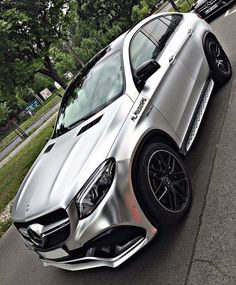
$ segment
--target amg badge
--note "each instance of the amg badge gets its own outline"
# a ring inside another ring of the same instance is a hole
[[[142,98],[140,101],[140,102],[137,109],[136,110],[133,114],[131,118],[131,120],[135,121],[143,108],[145,104],[145,103],[147,100],[146,98]]]

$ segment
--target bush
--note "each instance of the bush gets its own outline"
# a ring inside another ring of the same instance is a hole
[[[0,103],[0,125],[2,125],[8,120],[9,114],[11,110],[8,107],[6,102],[2,103]]]

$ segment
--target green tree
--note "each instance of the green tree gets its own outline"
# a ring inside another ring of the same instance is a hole
[[[11,87],[22,85],[32,81],[33,76],[37,72],[48,76],[59,83],[64,89],[66,85],[64,80],[58,73],[55,68],[53,59],[49,52],[51,47],[57,45],[59,41],[68,41],[68,27],[72,21],[71,14],[71,6],[74,1],[68,0],[57,0],[53,1],[45,0],[36,1],[20,0],[8,0],[10,1],[0,0],[0,26],[1,44],[0,61],[5,67],[2,66],[0,71],[3,77],[1,84],[4,89],[4,82],[11,80]],[[14,78],[10,75],[14,74]]]
[[[139,4],[134,6],[132,12],[132,18],[133,22],[136,22],[146,17],[150,13],[150,9],[148,4],[144,1],[141,1]]]
[[[124,0],[112,0],[108,1],[102,0],[77,0],[78,4],[78,13],[81,19],[92,21],[93,25],[99,28],[97,29],[102,29],[107,26],[111,26],[113,22],[114,23],[119,22],[125,24],[126,28],[132,24],[132,12],[133,6],[138,4],[139,0],[122,1]]]

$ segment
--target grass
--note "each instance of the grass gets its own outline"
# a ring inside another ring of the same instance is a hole
[[[20,125],[21,129],[25,130],[29,127],[41,117],[44,113],[50,109],[59,102],[61,98],[58,96],[54,95],[50,97],[49,97],[48,101],[44,104],[39,106],[34,112],[34,116],[30,117],[26,120]],[[1,151],[9,145],[17,136],[17,134],[13,131],[5,137],[0,141],[0,151]]]
[[[61,99],[59,96],[54,95],[52,99],[45,104],[38,107],[36,107],[40,109],[35,109],[34,114],[34,116],[28,118],[25,122],[20,125],[21,128],[25,130],[26,129],[31,126],[31,125],[47,111],[57,104]]]
[[[11,220],[6,220],[8,221],[0,222],[0,239],[3,235],[8,229],[11,225],[12,224]]]
[[[6,206],[14,197],[28,171],[46,143],[45,139],[51,136],[52,131],[52,127],[55,122],[53,120],[36,136],[23,148],[7,163],[0,169],[0,182],[1,180],[0,189],[0,214],[4,210]]]
[[[185,0],[179,0],[176,4],[180,11],[181,12],[183,13],[188,12],[191,10],[192,4],[196,1],[194,0],[188,0],[188,2]],[[168,11],[170,12],[174,12],[174,9],[172,8]]]

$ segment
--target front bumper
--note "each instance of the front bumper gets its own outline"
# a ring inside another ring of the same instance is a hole
[[[140,208],[133,191],[129,166],[129,159],[121,162],[117,162],[115,176],[111,187],[102,201],[93,213],[85,219],[79,220],[75,203],[73,201],[66,210],[68,214],[70,222],[70,234],[66,241],[52,248],[45,249],[36,247],[29,242],[29,240],[25,240],[28,247],[38,253],[45,266],[51,265],[57,267],[69,270],[77,270],[103,266],[116,267],[125,261],[150,241],[157,231],[148,220]]]
[[[216,0],[211,2],[211,5],[207,5],[206,3],[196,9],[195,10],[194,12],[196,13],[206,20],[208,20],[218,13],[218,12],[222,11],[233,4],[234,2],[235,4],[235,0]]]

